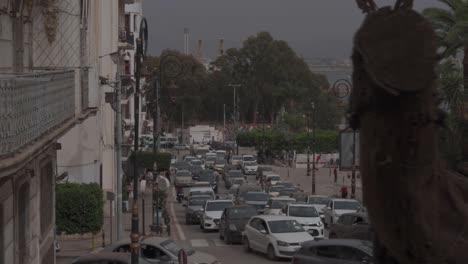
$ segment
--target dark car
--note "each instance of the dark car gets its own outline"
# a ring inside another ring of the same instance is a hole
[[[174,164],[175,169],[180,170],[187,170],[189,169],[191,165],[187,162],[183,161],[179,161]]]
[[[257,180],[262,178],[263,177],[263,173],[269,171],[273,171],[273,168],[270,166],[263,165],[259,165],[257,170],[256,177]]]
[[[329,233],[329,238],[348,238],[372,241],[374,236],[369,220],[367,213],[347,213],[342,215],[341,215],[336,223],[331,225]]]
[[[236,243],[240,243],[242,240],[242,233],[244,230],[247,223],[251,217],[257,215],[257,211],[255,207],[250,206],[246,205],[236,205],[224,209],[223,213],[220,220],[219,227],[219,235],[220,239],[224,239],[227,244]]]
[[[196,181],[199,181],[200,179],[200,174],[203,170],[203,168],[201,166],[197,165],[193,165],[189,167],[189,170],[192,174],[192,179]]]
[[[207,169],[209,170],[202,170],[200,174],[199,175],[199,181],[202,182],[209,182],[214,191],[215,190],[216,190],[218,186],[218,183],[219,179],[216,179],[216,177],[213,170]]]
[[[250,191],[246,193],[240,198],[241,204],[244,204],[248,205],[253,206],[257,209],[257,213],[261,214],[264,213],[266,206],[267,205],[270,198],[271,197],[267,194],[263,192],[250,192]]]
[[[232,180],[236,178],[240,178],[243,177],[242,171],[238,170],[231,170],[224,176],[225,186],[228,190],[232,185]]]
[[[310,241],[303,243],[301,248],[297,251],[292,260],[292,263],[297,264],[335,264],[339,263],[354,264],[369,264],[373,263],[373,245],[371,242],[352,239],[332,239],[328,240]]]
[[[279,191],[279,196],[284,196],[293,197],[294,194],[298,192],[299,191],[295,188],[283,188],[283,189]]]
[[[187,225],[195,224],[199,224],[201,212],[204,205],[207,200],[211,200],[212,198],[211,196],[207,196],[203,195],[205,196],[195,196],[189,199],[185,205],[184,203],[184,207],[186,207],[185,212],[185,221]]]

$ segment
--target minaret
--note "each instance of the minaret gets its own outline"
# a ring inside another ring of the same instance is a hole
[[[188,28],[184,28],[184,53],[185,55],[189,55],[189,50],[190,52],[189,45],[189,30]]]

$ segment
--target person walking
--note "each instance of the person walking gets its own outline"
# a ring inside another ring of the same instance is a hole
[[[341,193],[341,197],[344,199],[346,199],[348,195],[348,191],[346,186],[344,184],[340,191]]]

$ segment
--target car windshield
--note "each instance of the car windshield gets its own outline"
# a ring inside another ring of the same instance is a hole
[[[204,205],[206,201],[210,199],[209,197],[198,197],[196,198],[190,199],[189,204],[189,206],[200,206]]]
[[[163,242],[160,245],[164,248],[170,252],[175,256],[177,256],[182,248],[178,245],[172,240],[167,240]]]
[[[278,182],[277,184],[281,186],[287,187],[289,188],[294,187],[294,184],[290,182]]]
[[[294,202],[291,200],[273,200],[271,205],[271,209],[282,209],[286,204]]]
[[[269,191],[272,192],[279,192],[284,189],[284,186],[273,186],[269,188]]]
[[[359,202],[355,201],[335,201],[334,204],[334,209],[341,210],[355,210],[359,209],[360,206],[361,208],[361,204]]]
[[[230,209],[229,212],[229,219],[235,220],[244,219],[249,219],[253,216],[257,215],[257,210],[253,207],[249,207],[251,206],[247,207],[235,207]]]
[[[191,173],[187,171],[180,171],[176,173],[176,177],[191,177]]]
[[[293,220],[276,220],[272,221],[268,221],[268,223],[271,233],[289,233],[302,232],[306,232],[303,228],[297,221]]]
[[[290,216],[299,217],[319,217],[319,215],[314,206],[290,206],[289,209],[289,214]]]
[[[233,203],[231,202],[209,202],[206,207],[206,211],[222,211],[227,207],[229,207],[233,205]]]
[[[255,161],[254,157],[252,156],[245,156],[241,159],[243,159],[243,161]]]
[[[280,177],[278,176],[270,176],[269,175],[268,180],[273,181],[279,181],[280,179]]]
[[[199,195],[211,195],[212,193],[212,191],[206,190],[201,190],[199,191],[190,191],[190,195],[192,196]]]
[[[206,159],[208,161],[216,161],[216,156],[207,156]]]
[[[247,161],[243,163],[247,166],[255,166],[258,164],[254,161]]]
[[[327,205],[329,203],[330,199],[325,197],[309,197],[309,204],[314,204]]]
[[[244,179],[240,178],[241,179],[235,179],[233,180],[233,184],[240,184],[244,183]]]
[[[231,171],[228,172],[230,173],[228,173],[230,177],[235,177],[242,176],[242,172],[237,170],[233,171],[232,169]]]
[[[249,201],[268,201],[269,199],[269,195],[265,193],[257,193],[247,192],[244,196],[244,200]]]
[[[191,163],[193,165],[203,165],[203,162],[200,160],[192,160]]]

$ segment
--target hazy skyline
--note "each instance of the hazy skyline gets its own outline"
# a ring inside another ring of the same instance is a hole
[[[199,0],[192,1],[183,0],[144,0],[144,16],[148,19],[149,35],[149,54],[159,55],[162,50],[169,48],[182,51],[184,46],[183,41],[183,31],[186,26],[190,31],[190,50],[194,53],[198,39],[203,39],[203,56],[211,58],[215,57],[218,42],[220,38],[224,38],[225,48],[240,47],[246,38],[260,31],[269,31],[275,39],[281,39],[287,41],[296,52],[306,58],[326,57],[344,59],[349,57],[354,33],[361,23],[364,16],[357,7],[354,0],[296,0],[292,1],[276,0]],[[415,9],[419,10],[432,6],[442,6],[437,0],[415,0]],[[394,4],[395,1],[379,0],[375,2],[380,6]]]

